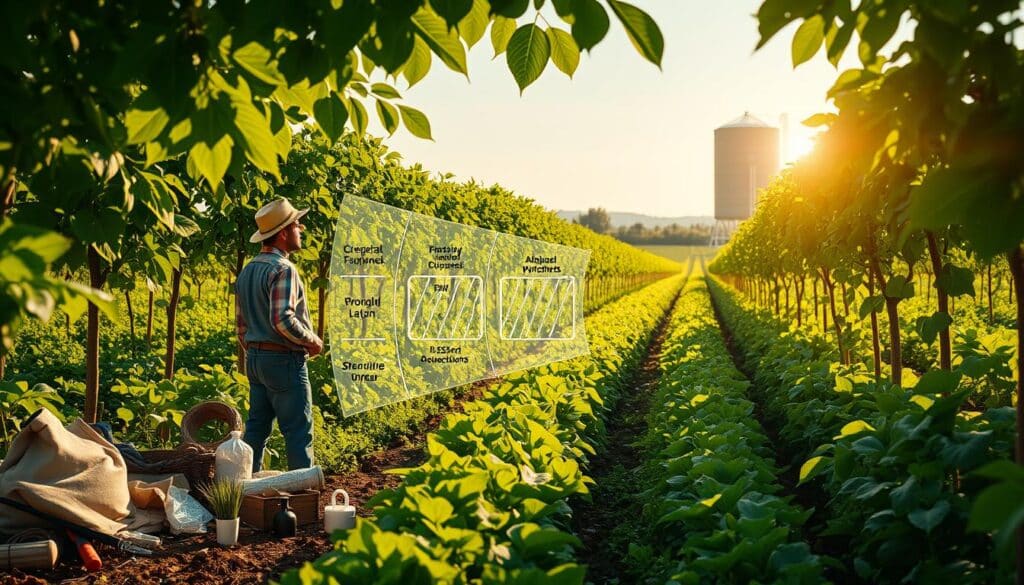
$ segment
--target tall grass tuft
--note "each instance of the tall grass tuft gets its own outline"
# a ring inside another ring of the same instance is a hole
[[[231,520],[239,517],[239,513],[244,494],[241,482],[224,479],[220,479],[210,484],[202,485],[198,489],[208,501],[215,517],[220,520]]]

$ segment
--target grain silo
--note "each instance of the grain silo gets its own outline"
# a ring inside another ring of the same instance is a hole
[[[716,225],[712,233],[711,245],[719,245],[727,241],[738,222],[749,218],[753,212],[758,190],[766,186],[780,168],[779,141],[779,130],[747,113],[715,130],[715,213]]]

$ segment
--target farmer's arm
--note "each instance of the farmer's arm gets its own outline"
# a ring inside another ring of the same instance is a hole
[[[271,297],[270,301],[271,321],[276,331],[291,342],[303,347],[315,347],[321,342],[315,332],[297,316],[296,309],[298,302],[298,291],[301,284],[296,270],[290,266],[284,266],[273,277],[271,283]]]

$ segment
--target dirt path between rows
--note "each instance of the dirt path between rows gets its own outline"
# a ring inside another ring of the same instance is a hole
[[[662,345],[666,336],[670,313],[680,295],[678,294],[656,328],[641,365],[623,385],[623,395],[614,407],[606,424],[607,434],[604,450],[592,460],[587,472],[597,483],[591,490],[592,501],[580,500],[573,502],[573,531],[584,544],[577,556],[580,563],[588,565],[587,580],[593,583],[628,583],[625,564],[629,543],[636,541],[637,520],[642,513],[642,503],[635,498],[638,490],[636,471],[643,460],[639,451],[633,444],[647,429],[646,417],[659,382]]]
[[[301,527],[295,537],[279,539],[268,532],[254,530],[241,526],[238,546],[229,548],[219,546],[213,533],[175,537],[166,535],[161,550],[153,557],[132,557],[105,545],[96,545],[97,550],[104,563],[104,569],[89,574],[76,562],[59,564],[54,571],[0,573],[0,585],[33,585],[49,583],[118,584],[190,584],[203,585],[264,583],[277,578],[285,571],[317,558],[332,548],[321,523]],[[328,503],[333,489],[346,489],[360,516],[371,516],[372,512],[364,504],[379,491],[397,486],[403,480],[400,476],[389,474],[387,470],[418,465],[426,459],[424,448],[426,434],[437,428],[445,413],[441,413],[428,420],[424,431],[410,437],[400,437],[388,448],[362,459],[359,470],[341,475],[327,476],[325,489],[321,493],[321,506]],[[477,383],[467,392],[457,398],[449,411],[461,411],[465,403],[479,399],[494,379]]]
[[[825,509],[829,498],[818,484],[799,485],[799,464],[779,436],[779,422],[765,413],[763,391],[757,380],[755,364],[749,362],[739,347],[730,328],[721,315],[716,299],[708,290],[713,311],[735,367],[752,383],[746,397],[754,404],[754,416],[772,445],[776,467],[780,470],[776,478],[783,490],[782,495],[791,495],[795,504],[804,509],[813,509],[812,515],[802,527],[802,536],[815,553],[841,560],[849,550],[849,539],[838,536],[823,536],[820,532],[826,528],[829,512]],[[854,574],[852,566],[848,566],[845,573],[827,570],[826,575],[831,581],[839,584],[854,582],[849,576]]]

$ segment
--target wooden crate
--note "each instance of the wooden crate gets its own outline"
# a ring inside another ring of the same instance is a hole
[[[316,490],[306,490],[282,496],[271,496],[249,495],[244,496],[240,513],[241,522],[259,530],[271,530],[274,515],[279,511],[282,500],[287,498],[290,502],[291,510],[296,514],[298,526],[316,523],[320,522],[320,493]]]

